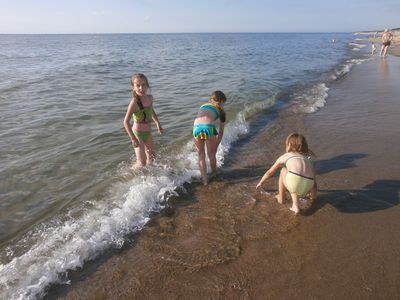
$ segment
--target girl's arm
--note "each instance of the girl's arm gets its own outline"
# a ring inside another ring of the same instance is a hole
[[[134,148],[138,147],[139,146],[139,142],[135,135],[133,133],[130,122],[134,109],[135,104],[134,99],[132,99],[128,107],[124,120],[124,127],[126,131],[130,138]]]
[[[261,188],[263,184],[267,179],[271,177],[282,167],[284,163],[283,156],[280,156],[276,161],[264,175],[256,186],[256,190],[257,189]]]
[[[159,135],[160,134],[162,134],[164,130],[161,126],[157,115],[154,109],[153,110],[152,118],[155,123],[157,127]]]
[[[224,127],[225,123],[224,122],[220,122],[219,127],[217,138],[217,143],[216,141],[217,148],[221,142],[224,132]]]

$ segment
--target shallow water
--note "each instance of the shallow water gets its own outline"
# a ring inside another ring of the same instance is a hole
[[[292,112],[311,113],[324,106],[330,85],[344,75],[365,56],[360,45],[352,42],[351,34],[330,34],[149,34],[95,35],[0,35],[0,79],[1,145],[0,162],[1,189],[0,246],[0,282],[3,297],[14,298],[30,298],[41,294],[51,282],[64,282],[69,279],[61,275],[67,270],[79,267],[111,247],[121,247],[126,241],[126,236],[141,229],[148,222],[150,215],[164,207],[169,196],[175,195],[185,182],[190,182],[199,176],[195,153],[190,136],[192,121],[200,104],[207,101],[212,90],[220,89],[227,94],[228,125],[218,156],[219,165],[223,165],[233,151],[281,115],[277,113],[290,103]],[[165,135],[155,137],[159,157],[155,165],[136,173],[129,170],[134,157],[128,138],[123,129],[122,122],[130,97],[129,77],[136,72],[145,73],[149,79],[157,113],[166,131]]]

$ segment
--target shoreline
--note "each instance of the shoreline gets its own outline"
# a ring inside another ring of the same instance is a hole
[[[398,57],[390,57],[386,59],[373,59],[353,68],[347,76],[332,86],[325,107],[315,114],[297,117],[288,110],[281,111],[278,120],[265,127],[234,151],[218,178],[206,187],[193,185],[181,204],[155,217],[137,237],[134,244],[107,258],[84,278],[75,279],[70,287],[53,289],[46,298],[87,299],[206,299],[214,298],[242,299],[395,299],[400,293],[397,283],[400,273],[396,268],[400,263],[399,254],[400,238],[396,236],[400,213],[398,203],[399,169],[395,166],[383,164],[396,154],[397,147],[384,147],[392,143],[393,135],[400,126],[397,115],[400,109],[394,100],[399,90],[396,83],[400,76]],[[273,196],[277,188],[277,176],[271,179],[264,188],[269,194],[257,193],[253,188],[267,168],[282,151],[282,142],[293,129],[305,132],[311,148],[317,155],[316,169],[319,187],[318,202],[306,216],[295,216],[286,207],[290,204],[278,205]],[[378,117],[369,113],[377,109]]]
[[[400,56],[400,30],[393,30],[393,38],[391,46],[389,47],[388,54],[395,56]],[[381,36],[383,33],[383,31],[378,31],[374,32],[370,31],[371,32],[355,33],[355,35],[364,35],[368,37],[367,39],[369,42],[373,42],[378,45],[377,50],[378,56],[380,51],[381,43]],[[379,37],[375,37],[377,33],[379,35],[381,35]]]

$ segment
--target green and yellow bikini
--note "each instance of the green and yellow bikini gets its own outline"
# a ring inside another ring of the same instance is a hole
[[[143,107],[143,105],[139,105],[140,109],[139,111],[135,112],[133,112],[132,116],[133,122],[138,123],[147,123],[151,122],[153,114],[153,108],[152,106],[148,107]],[[139,131],[133,130],[133,132],[138,139],[143,141],[147,141],[151,136],[151,131]]]

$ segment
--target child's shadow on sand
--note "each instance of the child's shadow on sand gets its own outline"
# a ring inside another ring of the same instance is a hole
[[[339,155],[330,159],[316,161],[314,164],[315,171],[317,175],[325,174],[334,171],[334,170],[351,168],[356,167],[355,160],[364,158],[368,155],[367,154],[359,153],[354,153],[350,154],[345,154]]]
[[[362,213],[386,209],[397,205],[399,204],[400,180],[377,180],[358,190],[320,190],[318,193],[318,197],[316,202],[306,213],[307,215],[312,214],[327,204],[330,204],[342,212],[349,213]],[[345,154],[337,156],[331,159],[318,161],[315,164],[315,168],[317,175],[325,174],[335,170],[356,167],[355,160],[363,158],[367,156],[366,154],[358,153],[352,154]]]
[[[377,180],[358,190],[324,190],[320,191],[316,202],[307,213],[307,215],[314,213],[325,205],[330,204],[340,211],[346,213],[362,213],[381,210],[390,208],[399,204],[400,180]]]

